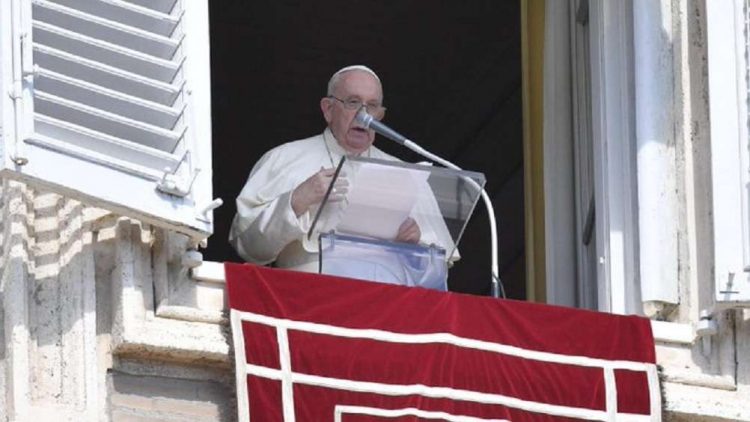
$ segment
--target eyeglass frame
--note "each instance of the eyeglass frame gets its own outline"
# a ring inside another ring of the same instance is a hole
[[[333,95],[329,95],[328,98],[334,99],[340,102],[345,109],[352,111],[362,109],[360,108],[365,107],[366,111],[371,114],[374,118],[379,119],[383,117],[387,108],[381,105],[375,105],[366,103],[360,100],[350,99],[352,100],[343,100]],[[370,110],[372,108],[376,108],[380,111],[376,112]]]

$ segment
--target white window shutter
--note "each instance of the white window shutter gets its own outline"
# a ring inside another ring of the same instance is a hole
[[[707,20],[709,91],[713,210],[716,300],[719,304],[750,305],[750,198],[748,194],[750,165],[748,154],[748,73],[747,5],[745,0],[713,0],[706,3]]]
[[[2,172],[4,176],[18,178],[148,222],[184,232],[200,240],[212,232],[210,92],[208,10],[207,0],[11,0],[0,5],[2,68],[3,100]]]

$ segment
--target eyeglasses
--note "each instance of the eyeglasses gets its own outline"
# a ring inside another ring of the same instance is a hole
[[[366,111],[370,114],[376,119],[381,119],[384,115],[386,108],[381,105],[375,104],[371,104],[365,103],[360,100],[354,98],[350,99],[343,100],[336,97],[330,94],[329,98],[334,99],[340,102],[346,109],[351,110],[358,110],[365,106]]]

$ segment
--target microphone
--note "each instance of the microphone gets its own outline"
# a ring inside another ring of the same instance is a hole
[[[407,138],[376,119],[366,111],[365,107],[361,107],[354,119],[366,129],[372,129],[377,133],[402,145],[407,141]]]

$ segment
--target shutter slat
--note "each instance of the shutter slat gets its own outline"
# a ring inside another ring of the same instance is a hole
[[[167,14],[171,14],[176,4],[177,0],[126,0],[130,3],[138,5],[142,7],[147,7],[162,13]]]
[[[84,58],[96,61],[137,74],[164,82],[173,82],[183,61],[175,61],[165,60],[87,36],[39,21],[33,21],[33,38],[35,43],[59,49]]]
[[[158,178],[166,167],[175,168],[179,161],[179,157],[121,139],[77,125],[41,114],[36,114],[35,119],[38,134],[51,139],[65,139],[67,143],[77,146],[80,151],[77,155],[84,156],[87,150],[104,155],[111,155],[119,160],[150,169],[150,178]],[[56,144],[62,144],[58,140]]]
[[[166,106],[112,90],[84,81],[41,68],[35,80],[35,88],[50,94],[66,98],[70,100],[135,120],[142,121],[166,129],[173,129],[181,116],[183,110]]]
[[[111,66],[77,56],[51,47],[35,44],[34,49],[35,63],[44,68],[54,69],[60,73],[68,75],[76,75],[78,79],[86,80],[103,87],[128,93],[135,96],[164,105],[176,105],[182,89],[182,83],[166,83],[149,78]]]
[[[53,151],[60,152],[72,157],[78,158],[121,171],[130,175],[135,176],[151,181],[156,181],[161,177],[159,173],[137,164],[121,160],[109,154],[102,154],[85,148],[81,148],[74,144],[59,141],[58,139],[45,136],[37,133],[27,140],[28,143],[39,146]],[[114,189],[116,184],[110,187]],[[119,194],[124,194],[125,190]]]
[[[66,121],[120,138],[128,140],[136,140],[143,145],[167,152],[173,152],[185,131],[177,131],[167,130],[148,124],[130,119],[47,93],[37,90],[35,94],[35,112]]]
[[[34,0],[32,12],[35,20],[49,24],[90,37],[166,60],[172,59],[180,44],[181,39],[174,39],[109,20],[45,0]]]
[[[126,25],[131,26],[168,37],[171,36],[178,24],[181,16],[177,15],[163,13],[156,10],[119,0],[55,0],[56,3],[71,7],[90,14],[102,17],[106,19],[120,22]]]

